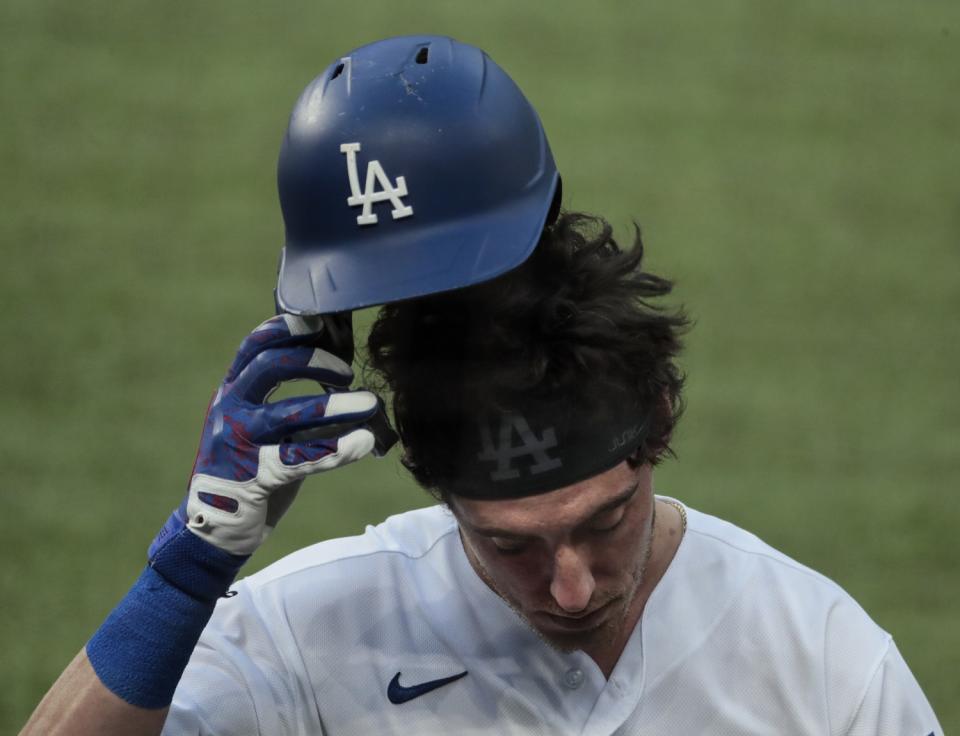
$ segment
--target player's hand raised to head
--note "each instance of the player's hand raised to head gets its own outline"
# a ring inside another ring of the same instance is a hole
[[[152,561],[170,540],[186,529],[218,548],[235,555],[249,555],[260,545],[292,502],[305,476],[348,464],[372,452],[375,436],[365,424],[378,413],[378,397],[367,391],[349,391],[354,375],[348,363],[318,345],[331,346],[334,340],[321,317],[306,318],[282,314],[263,323],[244,340],[226,376],[209,405],[187,496],[152,543],[149,554]],[[309,379],[323,388],[323,393],[269,402],[269,396],[282,382]]]

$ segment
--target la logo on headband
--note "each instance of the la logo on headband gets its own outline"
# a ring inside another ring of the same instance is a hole
[[[513,461],[527,457],[531,461],[525,465],[532,476],[562,467],[563,462],[559,457],[551,457],[547,452],[558,445],[555,427],[547,427],[538,438],[524,416],[516,413],[504,413],[500,417],[498,444],[494,445],[490,426],[482,421],[480,426],[482,450],[477,456],[479,461],[496,463],[496,467],[490,473],[490,479],[495,482],[521,478],[521,469]],[[519,439],[519,444],[514,444],[514,436]]]
[[[342,143],[339,150],[347,156],[347,171],[351,192],[347,200],[348,205],[352,207],[362,205],[362,213],[356,218],[358,226],[378,224],[378,216],[372,212],[373,203],[389,201],[393,204],[392,219],[399,219],[413,215],[413,208],[405,204],[402,200],[408,193],[404,176],[398,176],[394,186],[378,160],[368,160],[366,173],[365,188],[361,193],[360,189],[356,155],[361,149],[361,143]],[[379,183],[380,189],[376,188]]]

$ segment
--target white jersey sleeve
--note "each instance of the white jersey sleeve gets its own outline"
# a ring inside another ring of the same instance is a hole
[[[884,656],[880,661],[867,688],[860,706],[848,728],[842,732],[846,736],[940,736],[944,733],[930,705],[892,639]]]
[[[854,600],[844,593],[827,605],[824,648],[825,687],[830,733],[845,736],[942,736],[942,732],[931,707],[889,634],[874,623]]]

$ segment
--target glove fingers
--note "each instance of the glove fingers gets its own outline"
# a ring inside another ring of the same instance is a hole
[[[274,444],[286,437],[320,429],[319,439],[334,438],[336,434],[342,434],[343,425],[362,422],[371,418],[379,410],[376,395],[367,391],[355,391],[332,394],[291,398],[265,405],[259,411],[257,426],[250,425],[251,435],[257,444]],[[304,442],[307,438],[299,435],[295,441]]]
[[[325,328],[322,316],[306,317],[284,314],[270,318],[263,322],[246,337],[241,344],[227,375],[227,381],[232,381],[247,364],[263,351],[271,348],[310,344],[319,344]]]
[[[370,453],[374,446],[374,435],[368,428],[358,428],[338,438],[328,439],[318,439],[300,443],[294,442],[282,443],[279,447],[280,462],[289,468],[295,468],[305,475],[327,471],[351,463]]]
[[[353,382],[353,372],[349,365],[334,355],[324,350],[307,347],[269,348],[257,354],[240,372],[236,377],[232,391],[243,400],[256,404],[263,402],[282,381],[307,378],[333,388],[347,388]]]

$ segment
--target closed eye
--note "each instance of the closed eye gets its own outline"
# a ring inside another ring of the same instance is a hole
[[[589,532],[597,534],[603,534],[612,532],[618,528],[623,522],[623,514],[619,519],[612,523],[605,526],[599,526],[589,527]]]
[[[518,554],[522,552],[527,548],[527,543],[520,541],[515,541],[493,538],[491,538],[491,542],[498,553],[506,555],[514,554]]]
[[[622,505],[612,509],[608,510],[594,518],[591,524],[585,528],[589,533],[598,534],[603,534],[612,532],[622,523],[626,515],[625,509]]]

